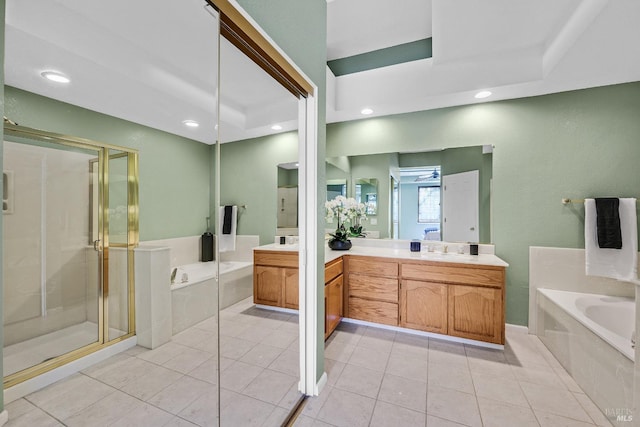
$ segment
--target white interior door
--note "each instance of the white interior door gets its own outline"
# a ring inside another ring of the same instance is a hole
[[[443,176],[442,178],[443,198],[443,240],[453,242],[478,242],[479,238],[479,171],[476,170],[467,172]]]

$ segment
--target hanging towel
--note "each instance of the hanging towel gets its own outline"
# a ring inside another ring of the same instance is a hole
[[[226,205],[225,207],[224,205],[223,227],[222,233],[225,234],[231,234],[232,222],[233,208],[234,207],[230,205]]]
[[[622,249],[622,239],[619,210],[619,198],[595,198],[596,212],[596,224],[598,244],[599,248],[618,249]]]
[[[230,205],[221,207],[219,213],[220,217],[218,235],[218,244],[219,252],[235,251],[236,239],[237,215],[237,205],[229,206]]]
[[[636,202],[634,198],[619,199],[619,209],[618,209],[622,243],[621,249],[603,248],[598,246],[597,214],[596,203],[594,199],[585,199],[585,241],[586,275],[608,277],[620,280],[628,281],[637,279],[637,252],[638,248]]]

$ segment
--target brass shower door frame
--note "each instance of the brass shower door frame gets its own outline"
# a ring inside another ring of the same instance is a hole
[[[33,378],[107,347],[127,339],[135,335],[135,299],[134,266],[134,249],[139,244],[139,184],[138,151],[133,149],[110,144],[16,125],[5,122],[4,127],[5,136],[10,136],[71,147],[95,150],[98,155],[97,161],[98,167],[98,228],[96,248],[100,252],[99,263],[98,318],[98,341],[4,377],[3,384],[5,389]],[[108,309],[109,305],[109,287],[108,264],[110,247],[127,247],[127,257],[128,330],[126,334],[113,339],[109,339]],[[109,179],[109,158],[127,156],[127,244],[109,245],[109,194],[108,189]],[[119,151],[114,155],[110,154],[110,150]]]

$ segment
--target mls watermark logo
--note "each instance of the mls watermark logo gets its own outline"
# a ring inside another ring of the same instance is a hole
[[[605,412],[606,417],[610,420],[617,422],[633,422],[633,417],[632,410],[628,408],[606,408],[604,412]]]

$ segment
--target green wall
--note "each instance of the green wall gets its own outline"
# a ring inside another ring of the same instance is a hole
[[[221,184],[220,195],[221,205],[233,204],[242,205],[247,205],[247,209],[240,211],[238,217],[237,234],[260,235],[260,244],[273,243],[277,225],[277,208],[278,164],[297,161],[298,151],[298,133],[296,131],[236,142],[221,144],[220,149],[220,168]]]
[[[357,155],[388,152],[391,146],[397,152],[477,145],[494,145],[493,160],[493,231],[497,254],[511,265],[507,270],[507,323],[526,325],[528,320],[528,255],[530,246],[544,246],[578,248],[584,247],[583,210],[581,206],[568,207],[559,203],[562,197],[578,198],[602,196],[640,197],[640,170],[637,166],[640,152],[640,82],[630,83],[548,95],[418,112],[327,125],[327,156]]]
[[[206,227],[206,218],[209,214],[210,161],[209,156],[210,147],[198,142],[48,98],[5,85],[5,115],[20,125],[93,140],[139,150],[140,241],[151,240],[202,234]]]
[[[318,157],[316,166],[318,173],[317,213],[318,217],[317,238],[317,265],[324,265],[324,202],[326,198],[325,180],[326,110],[326,38],[327,4],[325,0],[239,0],[239,3],[275,42],[318,87],[317,99],[318,103],[317,124]],[[317,380],[324,372],[324,304],[318,304],[317,323],[318,327],[317,342],[318,353]],[[316,282],[321,285],[317,287],[317,301],[324,301],[324,270],[319,267]]]

